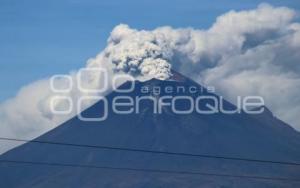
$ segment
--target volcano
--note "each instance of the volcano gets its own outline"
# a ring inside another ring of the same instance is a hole
[[[106,96],[108,104],[108,117],[102,121],[84,121],[76,116],[54,129],[30,142],[26,143],[7,152],[0,156],[0,187],[18,188],[37,187],[41,188],[66,187],[90,188],[99,187],[114,188],[118,187],[145,188],[164,187],[162,188],[210,187],[300,187],[300,182],[293,181],[300,178],[300,147],[300,134],[290,126],[274,116],[270,110],[263,106],[264,112],[258,115],[243,113],[225,114],[221,112],[210,114],[200,114],[194,111],[186,114],[176,114],[169,105],[162,106],[162,113],[154,113],[154,107],[150,100],[140,103],[138,112],[127,114],[117,114],[112,110],[111,105],[116,96],[129,96],[133,98],[144,96],[151,96],[155,98],[161,98],[168,95],[175,96],[187,96],[194,98],[201,96],[213,96],[220,98],[206,88],[178,73],[174,72],[172,79],[168,80],[162,80],[152,79],[144,82],[136,81],[134,90],[128,93],[114,91]],[[91,118],[99,117],[103,113],[104,101],[98,101],[81,113],[82,117]],[[198,89],[198,93],[166,93],[166,87],[177,87],[184,88],[193,87]],[[150,88],[162,88],[160,93],[143,93],[142,88],[146,86]],[[235,109],[235,106],[228,101],[224,101],[223,106],[227,109]],[[187,106],[185,101],[179,101],[178,106],[183,109]],[[129,87],[133,82],[127,82],[120,86],[120,89]],[[276,163],[279,161],[285,161],[291,164]],[[275,180],[271,177],[281,177]]]

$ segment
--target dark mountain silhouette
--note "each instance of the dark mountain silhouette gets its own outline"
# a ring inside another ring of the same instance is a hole
[[[153,114],[153,106],[150,100],[140,104],[139,113],[133,113],[125,115],[115,114],[110,107],[108,117],[105,121],[97,122],[82,121],[75,117],[34,140],[40,141],[59,142],[76,144],[95,145],[130,148],[148,150],[187,153],[253,159],[279,161],[300,162],[300,134],[288,125],[278,119],[265,107],[264,113],[257,115],[251,115],[244,113],[230,115],[221,113],[206,115],[193,112],[189,114],[181,115],[176,114],[172,111],[170,106],[164,106],[162,114]],[[148,153],[84,147],[78,147],[61,145],[45,144],[30,142],[11,150],[0,156],[0,160],[16,160],[52,163],[74,164],[128,168],[158,169],[174,171],[183,171],[227,174],[249,176],[300,178],[300,166],[234,160]],[[178,174],[131,171],[63,166],[54,166],[27,164],[0,163],[0,187],[16,187],[29,188],[40,187],[46,188],[61,187],[90,187],[123,187],[152,188],[161,187],[165,188],[202,187],[300,187],[300,182],[227,177],[193,174]],[[114,91],[107,96],[109,105],[116,96],[148,96],[140,91],[145,86],[162,88],[162,92],[156,96],[152,91],[151,95],[157,98],[168,95],[163,89],[170,86],[175,87],[180,86],[186,88],[192,86],[199,88],[203,87],[178,73],[174,72],[173,80],[163,81],[154,79],[143,82],[135,81],[136,86],[134,91],[127,94]],[[86,117],[98,117],[103,107],[103,102],[99,101],[84,111],[82,115]],[[217,96],[204,89],[199,93],[189,93],[188,96],[195,98],[200,95]],[[235,109],[234,105],[225,100],[224,109]],[[177,104],[182,110],[188,106],[182,101]],[[130,82],[126,82],[121,88],[129,87]],[[186,95],[182,93],[170,94],[176,96]]]

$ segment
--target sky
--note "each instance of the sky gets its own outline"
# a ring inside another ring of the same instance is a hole
[[[105,1],[87,0],[83,1],[75,0],[53,0],[49,1],[29,0],[0,0],[0,103],[5,100],[14,96],[21,87],[37,80],[48,77],[55,74],[62,74],[84,66],[86,62],[89,58],[93,57],[105,47],[110,33],[115,26],[121,23],[128,24],[130,27],[138,29],[153,29],[160,26],[168,25],[175,28],[184,27],[192,27],[198,29],[206,29],[215,21],[216,17],[230,10],[235,10],[252,9],[262,2],[266,2],[274,6],[286,6],[298,10],[300,9],[300,1],[292,0],[279,1],[275,0],[264,1],[252,0],[237,1],[227,0],[219,0],[218,3],[208,0],[203,1],[195,0],[181,0],[166,1],[148,0],[117,1],[113,0]]]

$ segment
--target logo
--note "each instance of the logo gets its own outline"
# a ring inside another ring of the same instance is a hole
[[[142,85],[137,87],[135,80],[132,76],[124,74],[122,75],[115,75],[110,78],[107,70],[102,68],[83,68],[77,73],[76,78],[66,75],[56,75],[51,77],[50,82],[50,88],[55,95],[51,97],[50,104],[50,109],[53,114],[62,115],[70,114],[75,109],[78,118],[82,121],[103,121],[107,119],[111,113],[124,115],[141,113],[141,106],[146,103],[150,106],[154,114],[162,114],[167,107],[173,114],[184,115],[193,113],[209,115],[218,113],[227,114],[245,113],[252,114],[261,114],[264,110],[264,99],[260,96],[237,96],[235,102],[236,106],[230,104],[221,96],[214,94],[216,89],[212,86],[203,87],[197,86],[187,86],[171,84],[175,82],[167,81],[170,85],[159,86],[155,85]],[[101,103],[97,117],[90,117],[85,114],[85,109],[94,102]],[[106,96],[111,90],[121,95],[115,95],[112,99],[108,100]],[[71,94],[77,91],[81,94],[75,97]],[[125,88],[119,86],[128,81]],[[141,95],[132,95],[133,91]]]

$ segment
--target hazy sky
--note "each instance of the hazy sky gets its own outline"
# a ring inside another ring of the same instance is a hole
[[[207,28],[214,22],[216,17],[225,12],[232,9],[237,10],[255,8],[260,2],[267,2],[275,6],[282,5],[299,10],[300,6],[300,2],[295,0],[276,1],[272,0],[267,1],[251,0],[240,1],[238,2],[230,0],[220,0],[216,3],[209,0],[202,1],[196,0],[185,0],[181,1],[175,0],[167,2],[152,0],[115,1],[113,0],[105,1],[87,0],[83,1],[75,0],[51,0],[46,1],[32,0],[0,0],[0,102],[15,95],[19,88],[33,81],[59,73],[66,73],[71,70],[83,67],[87,59],[94,56],[105,47],[107,38],[113,27],[120,23],[125,23],[134,28],[141,29],[152,29],[159,26],[168,25],[175,27],[184,27]]]

